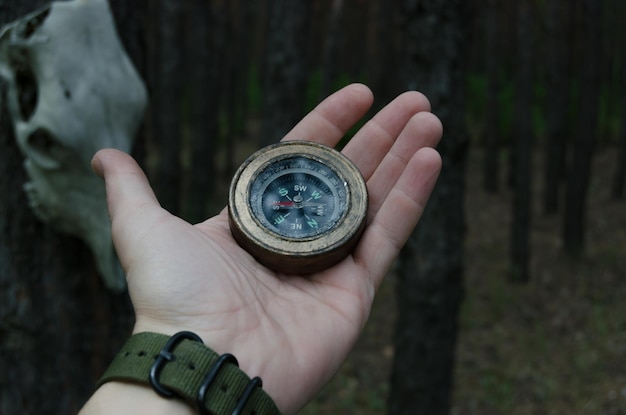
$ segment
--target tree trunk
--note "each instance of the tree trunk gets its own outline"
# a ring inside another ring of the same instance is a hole
[[[499,101],[500,53],[498,53],[499,37],[500,32],[499,27],[498,10],[501,3],[499,0],[489,0],[485,5],[485,16],[484,20],[485,30],[485,66],[487,82],[486,101],[486,117],[483,169],[483,188],[490,193],[495,193],[499,190],[500,170],[500,120]]]
[[[571,47],[570,29],[571,3],[560,0],[549,0],[546,5],[546,13],[545,17],[546,27],[546,41],[545,56],[547,92],[546,113],[547,130],[546,143],[546,154],[544,172],[543,210],[547,214],[553,215],[558,213],[561,190],[561,183],[565,177],[565,158],[567,138],[569,131],[568,119],[569,99],[571,84],[571,73],[569,63]]]
[[[181,127],[182,123],[182,92],[183,87],[182,76],[183,49],[184,41],[183,16],[182,12],[184,5],[180,0],[160,0],[151,4],[154,8],[157,23],[153,28],[153,36],[157,39],[155,55],[156,59],[153,65],[155,71],[154,75],[153,90],[151,98],[153,110],[151,114],[153,146],[156,154],[156,162],[152,185],[162,206],[173,214],[180,214],[181,209],[182,177],[181,153],[182,143]]]
[[[569,171],[563,232],[564,249],[567,254],[578,259],[584,252],[587,195],[590,179],[592,158],[597,132],[600,83],[598,66],[600,46],[601,2],[594,0],[581,0],[583,8],[582,33],[584,57],[580,65],[581,75],[578,115],[579,124],[574,135],[573,157]]]
[[[517,49],[518,57],[516,77],[515,120],[514,124],[515,138],[514,150],[515,154],[514,175],[513,217],[511,233],[511,277],[514,281],[525,282],[529,280],[531,201],[532,175],[531,171],[532,151],[532,116],[531,111],[533,82],[532,41],[533,37],[532,24],[532,0],[518,0],[517,5],[518,18],[517,25]]]
[[[612,197],[616,200],[622,200],[624,197],[624,190],[626,182],[626,104],[623,104],[624,108],[622,119],[621,137],[618,152],[616,169],[612,181]]]
[[[368,56],[366,56],[367,62],[377,62],[383,64],[376,64],[366,65],[366,76],[376,98],[374,105],[374,110],[380,109],[403,91],[406,86],[401,84],[396,77],[390,75],[390,68],[396,68],[401,65],[402,45],[403,41],[401,7],[390,7],[389,3],[381,1],[371,2],[369,13],[370,47]]]
[[[309,0],[268,0],[268,30],[267,47],[263,71],[263,124],[261,134],[261,145],[266,145],[277,142],[281,138],[304,116],[305,105],[306,87],[308,77],[307,44],[307,38],[309,22],[309,12],[311,5]]]
[[[93,263],[90,251],[77,239],[57,233],[37,220],[30,210],[21,186],[27,181],[22,165],[23,158],[17,147],[5,103],[5,85],[0,82],[2,96],[0,112],[0,370],[0,411],[3,415],[24,414],[75,414],[93,390],[95,383],[122,342],[130,333],[132,312],[127,294],[113,294],[105,289]],[[0,27],[48,3],[43,1],[0,0]]]
[[[262,5],[257,3],[242,1],[229,1],[230,22],[228,34],[230,52],[227,60],[228,70],[228,78],[227,85],[228,91],[225,95],[226,101],[225,105],[228,121],[228,129],[226,137],[226,165],[224,171],[227,183],[235,172],[239,161],[236,154],[236,144],[245,137],[248,112],[248,88],[250,84],[249,80],[253,59],[254,46],[252,40],[257,36],[249,29],[255,26],[254,19]]]
[[[620,137],[619,148],[617,152],[617,162],[616,169],[613,176],[612,183],[612,197],[616,200],[623,200],[626,183],[626,100],[622,93],[621,100],[622,108]],[[617,55],[620,60],[621,65],[620,72],[621,75],[619,85],[623,88],[626,81],[626,43],[622,37],[621,42],[618,43],[619,54]],[[620,6],[615,5],[618,12],[616,21],[621,25],[622,34],[626,25],[626,8],[623,3],[616,1]]]
[[[332,86],[337,77],[338,69],[337,64],[340,40],[342,32],[341,20],[343,14],[344,4],[344,0],[332,0],[328,21],[328,29],[326,33],[321,64],[321,83],[318,97],[319,101],[329,95],[332,91]]]
[[[110,5],[121,41],[144,82],[148,80],[147,70],[149,59],[146,35],[149,23],[148,2],[153,0],[138,0],[131,2],[124,0],[109,0]],[[135,159],[142,164],[146,157],[146,130],[144,121],[140,127],[134,142],[132,152]]]
[[[210,216],[209,203],[215,195],[215,187],[217,183],[215,166],[218,135],[218,114],[221,95],[221,81],[218,66],[222,60],[223,49],[221,45],[225,36],[221,15],[224,11],[217,9],[220,5],[213,5],[205,0],[194,0],[187,12],[189,19],[186,56],[187,60],[186,77],[189,81],[188,89],[190,94],[189,125],[190,131],[188,181],[186,190],[184,218],[193,223],[204,220]]]
[[[431,415],[448,414],[451,403],[452,384],[459,309],[463,296],[464,173],[467,142],[462,118],[457,115],[463,113],[464,58],[463,53],[464,23],[470,20],[464,11],[464,0],[419,2],[405,1],[403,15],[406,20],[407,45],[405,70],[408,78],[406,85],[410,89],[421,89],[430,99],[433,110],[441,119],[445,127],[445,133],[439,149],[445,166],[421,221],[402,253],[398,264],[399,280],[397,292],[399,310],[395,338],[395,352],[388,409],[389,414]]]

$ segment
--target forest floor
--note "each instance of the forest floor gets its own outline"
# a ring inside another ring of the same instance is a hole
[[[611,202],[609,191],[616,158],[613,150],[599,149],[595,158],[588,208],[589,214],[586,255],[580,262],[569,259],[561,252],[560,232],[561,218],[542,215],[539,200],[541,189],[541,159],[537,157],[534,213],[532,225],[531,281],[525,285],[508,282],[508,234],[512,194],[504,185],[499,195],[488,194],[481,189],[481,153],[474,149],[468,159],[466,214],[468,224],[466,246],[466,295],[460,316],[460,330],[457,352],[452,414],[511,415],[540,415],[565,414],[626,415],[626,260],[626,202]],[[307,415],[360,414],[384,414],[389,387],[388,382],[393,354],[393,333],[396,311],[394,299],[395,280],[391,275],[380,289],[368,324],[358,344],[336,377],[301,414]]]

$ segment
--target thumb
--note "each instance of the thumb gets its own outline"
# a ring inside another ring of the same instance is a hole
[[[97,152],[91,162],[94,172],[105,180],[109,214],[113,223],[123,215],[139,213],[149,208],[159,207],[159,204],[146,176],[135,160],[129,155],[121,151],[113,149],[105,149]]]
[[[146,176],[135,160],[129,155],[121,151],[112,149],[106,149],[98,151],[92,160],[92,167],[95,173],[104,179],[106,189],[108,209],[111,220],[113,242],[122,266],[127,273],[132,266],[133,260],[137,254],[134,249],[138,237],[153,227],[155,218],[162,216],[164,212],[160,206]]]

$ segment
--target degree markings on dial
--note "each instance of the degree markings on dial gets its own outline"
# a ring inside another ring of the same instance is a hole
[[[259,181],[252,188],[260,197],[253,197],[257,219],[281,235],[296,238],[308,237],[320,234],[331,228],[338,219],[343,211],[341,207],[346,205],[341,199],[346,194],[341,187],[343,181],[325,166],[314,160],[295,159],[279,162],[257,177]]]
[[[308,219],[307,224],[312,228],[317,229],[319,225],[317,221],[315,219],[311,218],[307,215],[305,214],[304,216]]]

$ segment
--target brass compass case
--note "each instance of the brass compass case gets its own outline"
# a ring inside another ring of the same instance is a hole
[[[275,271],[291,274],[311,274],[327,268],[337,263],[350,254],[360,239],[366,224],[368,201],[367,187],[359,170],[348,158],[330,147],[306,141],[288,141],[266,147],[253,154],[240,166],[232,180],[229,193],[229,225],[235,240],[262,264]]]

